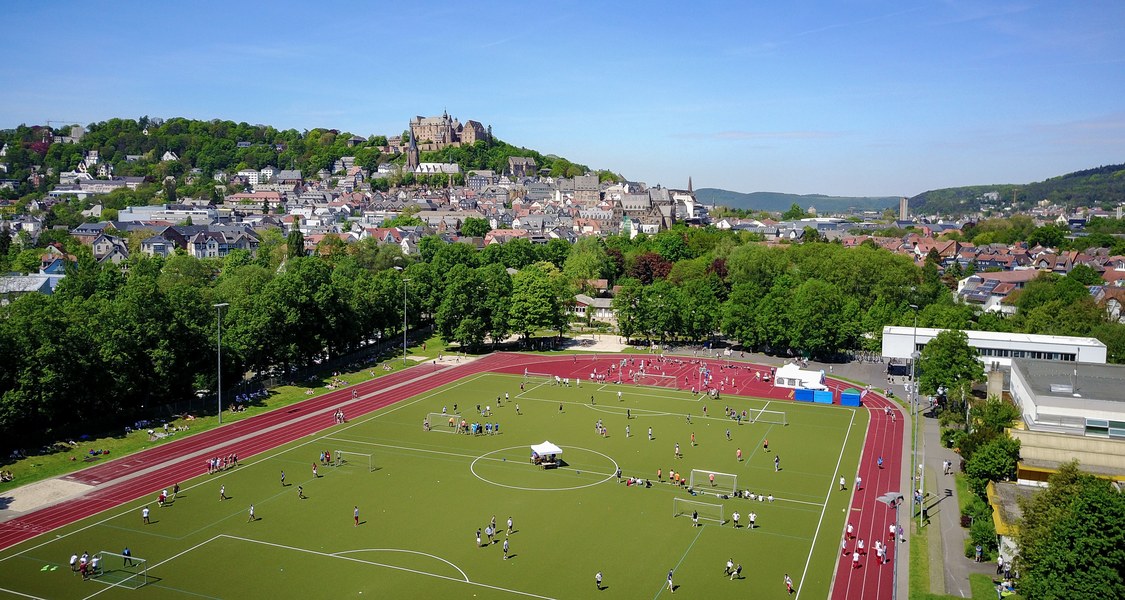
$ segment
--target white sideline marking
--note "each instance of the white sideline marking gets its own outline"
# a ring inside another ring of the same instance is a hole
[[[836,483],[833,476],[830,481],[826,498],[817,527],[814,533],[813,540],[801,577],[798,581],[799,586],[795,600],[799,600],[800,594],[805,587],[800,583],[804,581],[811,559],[827,507],[828,501],[832,493],[833,487]],[[839,469],[854,420],[855,412],[852,410],[848,429],[847,429],[834,473],[839,473]]]
[[[36,600],[48,600],[37,596],[30,595],[13,590],[5,588],[0,588],[0,592],[4,592],[8,593],[25,598]]]
[[[238,540],[243,542],[260,544],[300,552],[388,568],[455,582],[467,584],[544,600],[556,600],[549,597],[523,591],[471,581],[463,571],[451,563],[435,556],[419,552],[416,554],[424,554],[450,564],[466,578],[462,580],[457,578],[399,566],[386,564],[343,556],[338,553],[327,553],[275,543],[228,535],[222,535],[221,537]],[[394,549],[383,549],[387,551],[396,551],[413,552]],[[380,550],[378,549],[366,549],[370,550]]]
[[[337,556],[355,552],[398,552],[422,555],[446,563],[461,574],[466,584],[471,582],[466,573],[461,569],[451,562],[435,555],[417,551],[402,549],[380,548],[368,548],[344,551],[331,554]]]

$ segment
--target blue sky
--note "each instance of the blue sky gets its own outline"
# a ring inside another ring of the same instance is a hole
[[[4,5],[5,32],[0,41],[0,128],[56,120],[91,123],[113,117],[174,116],[227,119],[299,129],[328,127],[365,135],[400,133],[412,115],[449,114],[486,123],[501,139],[649,183],[683,188],[691,175],[696,187],[848,195],[912,195],[938,187],[1034,181],[1084,168],[1125,162],[1125,3],[1119,0],[1047,1],[970,1],[859,0],[846,2],[283,2],[11,2]]]

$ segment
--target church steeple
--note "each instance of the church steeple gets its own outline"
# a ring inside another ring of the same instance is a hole
[[[407,165],[410,171],[414,172],[419,165],[419,153],[416,141],[412,128],[409,132],[409,137],[407,155]]]

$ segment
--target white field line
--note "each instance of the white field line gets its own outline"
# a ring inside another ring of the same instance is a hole
[[[137,509],[134,505],[124,511],[109,515],[103,519],[12,554],[0,558],[0,562],[28,553],[47,545],[129,514]],[[241,463],[248,467],[280,455],[294,448],[305,446],[331,436],[331,432],[286,450],[276,448],[269,452],[262,452],[249,462]],[[381,415],[396,411],[436,395],[447,386],[441,387],[413,401],[386,411],[380,411],[351,423],[348,426],[335,431],[345,430]],[[209,484],[218,478],[224,477],[235,471],[229,470],[188,487],[182,489],[187,491]],[[448,389],[451,389],[490,373],[480,373],[460,380]],[[125,503],[131,505],[135,500]]]
[[[825,501],[817,527],[814,533],[813,539],[807,559],[798,584],[798,591],[795,600],[799,600],[800,594],[804,587],[801,583],[804,581],[813,554],[820,529],[822,525],[828,502],[834,486],[836,483],[834,474],[830,481]],[[839,473],[839,469],[854,420],[855,412],[852,411],[850,420],[840,452],[834,473]]]

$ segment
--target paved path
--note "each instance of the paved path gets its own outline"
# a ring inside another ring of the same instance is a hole
[[[972,596],[968,578],[973,573],[995,574],[995,563],[977,563],[964,556],[964,545],[969,531],[960,526],[960,514],[954,475],[943,475],[942,463],[947,460],[953,463],[953,472],[957,472],[960,462],[960,456],[941,444],[939,422],[931,413],[924,413],[920,421],[924,431],[923,436],[927,477],[925,484],[928,494],[926,505],[930,523],[930,535],[940,535],[941,539],[944,586],[946,594],[967,598]]]

